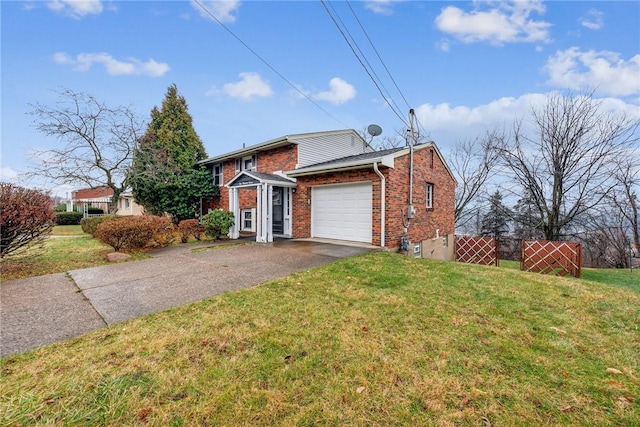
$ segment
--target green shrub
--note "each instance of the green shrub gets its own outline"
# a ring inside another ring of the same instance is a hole
[[[215,239],[218,239],[222,236],[228,234],[230,228],[235,224],[234,220],[234,216],[232,212],[221,209],[216,209],[203,216],[202,224],[205,230],[205,233]]]
[[[155,230],[149,220],[144,216],[132,216],[128,217],[123,217],[113,221],[104,221],[98,225],[94,237],[104,243],[110,246],[116,251],[130,251],[143,249],[148,246],[154,235]]]
[[[60,203],[62,204],[58,204],[55,208],[55,212],[66,212],[67,210],[67,204],[65,203]],[[77,206],[75,205],[73,205],[73,211],[76,212],[77,212]]]
[[[80,222],[83,232],[94,236],[98,225],[108,220],[120,218],[115,216],[103,216],[101,217],[95,217],[83,218]]]
[[[83,214],[79,212],[57,212],[56,215],[56,225],[79,225],[83,217]]]
[[[204,227],[201,225],[197,219],[190,219],[181,221],[178,225],[178,230],[182,243],[186,243],[192,234],[197,241],[201,240],[201,236],[204,231]]]

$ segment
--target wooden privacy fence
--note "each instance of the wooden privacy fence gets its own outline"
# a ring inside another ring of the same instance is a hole
[[[579,243],[549,241],[522,241],[521,270],[563,276],[571,275],[577,278],[581,277],[582,254],[581,247]]]
[[[485,265],[498,265],[499,260],[498,253],[498,243],[496,239],[488,237],[479,237],[457,236],[455,240],[455,247],[456,261],[461,262]]]

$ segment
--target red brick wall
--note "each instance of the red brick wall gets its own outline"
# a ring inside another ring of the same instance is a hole
[[[413,243],[435,237],[437,228],[441,236],[454,232],[454,201],[455,183],[435,151],[426,147],[414,153],[414,169],[413,202],[416,213],[409,226],[409,238]],[[381,245],[380,234],[381,201],[380,192],[381,187],[380,178],[371,168],[345,172],[299,177],[296,192],[293,196],[293,238],[311,237],[311,186],[320,185],[368,181],[372,182],[373,197],[372,232],[372,244],[377,246]],[[379,168],[386,179],[386,206],[385,247],[396,250],[400,245],[400,238],[405,233],[402,220],[403,210],[406,216],[409,199],[409,154],[395,159],[394,168]],[[426,209],[426,183],[434,183],[433,209]],[[431,151],[433,151],[433,163],[431,159]]]
[[[295,169],[297,162],[297,144],[290,144],[289,145],[264,152],[258,153],[257,158],[257,171],[264,173],[273,173],[277,171],[286,171]]]
[[[289,144],[289,145],[257,154],[257,171],[264,173],[273,173],[277,171],[294,170],[297,163],[297,144]],[[255,189],[240,189],[240,209],[256,207],[256,193]],[[213,209],[221,208],[227,210],[229,209],[229,188],[222,186],[220,189],[220,197],[213,200],[207,207]],[[225,184],[231,180],[236,174],[235,169],[235,159],[223,161],[223,176]]]
[[[371,168],[358,170],[309,176],[298,177],[296,191],[293,195],[292,208],[293,234],[293,238],[307,238],[311,236],[311,187],[321,185],[363,182],[372,182],[373,201],[372,204],[373,212],[372,216],[373,228],[373,245],[380,245],[380,179],[371,166]]]
[[[409,227],[409,241],[414,242],[420,242],[427,239],[435,238],[437,228],[441,237],[454,232],[455,224],[454,216],[455,200],[455,182],[446,169],[436,152],[430,146],[414,152],[414,166],[413,205],[416,211]],[[387,205],[386,246],[390,248],[399,248],[400,239],[403,234],[402,209],[406,217],[409,201],[409,172],[410,156],[409,154],[395,159],[394,168],[382,171],[387,178]],[[426,183],[433,183],[433,208],[426,209]]]

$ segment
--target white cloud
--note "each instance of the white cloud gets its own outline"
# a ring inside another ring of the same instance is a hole
[[[198,2],[191,0],[191,4],[200,14],[202,16],[208,19],[212,19],[210,15],[202,9],[202,8],[198,3],[202,4],[211,14],[221,22],[226,23],[233,23],[236,19],[236,15],[241,3],[240,0],[204,0]]]
[[[539,109],[545,105],[549,94],[539,93],[528,93],[516,98],[512,97],[504,97],[482,105],[474,106],[452,106],[446,103],[434,105],[424,104],[415,109],[416,115],[420,123],[437,143],[450,148],[458,141],[474,139],[483,135],[486,131],[496,129],[510,132],[515,120],[521,120],[524,132],[531,132],[533,128],[530,118],[532,109]],[[631,117],[636,117],[640,115],[640,106],[628,103],[616,98],[598,98],[602,112]]]
[[[55,63],[65,65],[73,65],[77,71],[87,71],[95,64],[102,64],[109,75],[115,76],[122,75],[144,75],[152,77],[160,77],[167,73],[170,69],[169,64],[157,62],[153,59],[143,62],[135,58],[128,58],[126,62],[117,60],[107,53],[83,53],[79,54],[74,58],[64,52],[59,52],[53,55],[53,59]]]
[[[597,30],[601,29],[604,25],[603,18],[603,12],[599,11],[596,9],[590,9],[587,14],[579,19],[579,23],[583,26],[589,29],[593,30]]]
[[[450,49],[450,40],[446,38],[442,38],[441,40],[436,43],[436,47],[441,50],[445,52],[448,52]]]
[[[263,80],[259,74],[254,72],[244,72],[239,74],[241,80],[236,83],[228,83],[223,86],[223,92],[229,96],[236,98],[249,99],[255,97],[266,97],[271,96],[273,92],[268,82]]]
[[[368,0],[364,2],[365,8],[370,10],[377,14],[390,15],[393,11],[391,6],[395,3],[399,3],[401,0]]]
[[[6,167],[0,167],[0,181],[7,182],[16,182],[18,177],[18,173],[14,170],[12,168]]]
[[[317,100],[327,101],[334,104],[342,104],[354,98],[356,94],[355,87],[339,77],[333,77],[329,83],[329,90],[315,93],[312,97]]]
[[[54,0],[48,2],[47,5],[49,9],[55,12],[78,19],[86,15],[96,15],[102,13],[104,8],[101,0]]]
[[[541,1],[535,0],[524,1],[474,2],[476,8],[469,13],[455,6],[448,6],[442,9],[435,21],[437,28],[465,43],[482,42],[488,42],[495,45],[501,45],[505,43],[526,42],[550,42],[549,29],[551,25],[549,22],[532,20],[529,16],[534,12],[542,15],[546,10]],[[484,11],[480,9],[490,7]]]
[[[549,76],[548,84],[562,89],[587,90],[594,89],[601,93],[617,96],[625,96],[640,94],[640,54],[633,56],[627,61],[621,59],[618,53],[607,51],[582,51],[575,46],[563,51],[558,51],[545,63],[544,70]]]

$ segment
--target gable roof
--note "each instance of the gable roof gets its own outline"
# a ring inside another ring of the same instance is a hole
[[[378,163],[388,167],[394,167],[394,159],[410,153],[410,147],[407,146],[378,151],[365,153],[324,162],[285,172],[287,176],[295,177],[299,176],[342,171],[367,167],[374,163]],[[413,145],[414,152],[428,147],[432,148],[436,152],[452,179],[457,184],[455,177],[434,142],[430,142]]]
[[[112,189],[108,187],[98,187],[96,188],[91,188],[81,189],[73,192],[72,195],[73,200],[91,200],[98,201],[98,199],[109,199],[106,201],[110,201],[114,193]]]
[[[259,183],[267,183],[279,186],[290,186],[295,187],[296,184],[294,180],[288,178],[281,175],[256,172],[254,171],[246,171],[246,170],[239,173],[226,184],[227,187],[255,186]]]
[[[289,144],[297,144],[297,140],[314,137],[344,134],[356,134],[361,140],[361,136],[353,129],[344,129],[342,130],[324,131],[318,132],[297,134],[287,135],[250,146],[206,159],[198,162],[200,164],[208,164],[215,163],[240,157],[252,155],[256,153],[273,149],[288,145]]]

